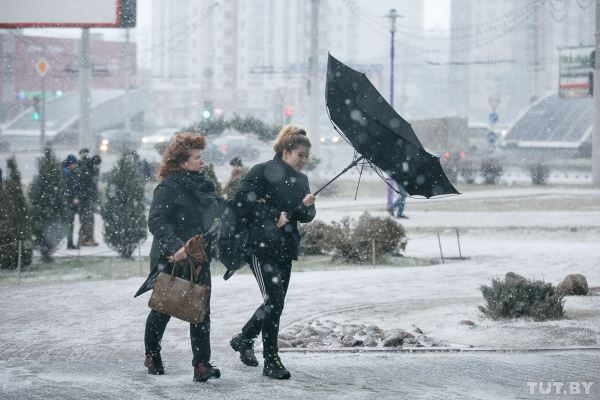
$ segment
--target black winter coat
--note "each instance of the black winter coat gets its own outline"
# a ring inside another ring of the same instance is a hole
[[[311,222],[316,214],[315,205],[306,206],[301,202],[305,196],[310,193],[309,183],[306,175],[296,171],[285,163],[280,156],[276,155],[272,160],[253,166],[241,182],[236,192],[235,200],[241,207],[241,213],[249,218],[251,245],[254,253],[260,258],[285,262],[298,259],[298,254],[300,239],[297,224]],[[285,211],[288,215],[289,223],[278,229],[276,225],[281,211]],[[261,198],[266,199],[265,204],[255,201]]]
[[[155,189],[148,219],[149,230],[154,235],[150,253],[150,274],[135,296],[139,295],[153,288],[155,280],[160,271],[171,273],[172,264],[166,259],[184,246],[186,241],[198,234],[207,233],[215,219],[219,217],[223,199],[215,193],[215,183],[203,173],[187,172],[176,172],[169,175],[159,183]],[[209,242],[206,251],[209,256],[209,262],[203,266],[203,272],[197,281],[207,285],[206,276],[210,267],[210,253],[211,243]],[[180,277],[189,279],[189,268],[182,269],[183,274],[177,273]]]

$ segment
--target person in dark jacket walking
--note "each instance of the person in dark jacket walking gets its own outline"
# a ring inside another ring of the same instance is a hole
[[[241,361],[248,366],[258,366],[258,361],[254,354],[253,346],[254,340],[262,331],[264,365],[263,375],[276,379],[288,379],[291,375],[283,365],[278,355],[278,336],[280,317],[284,307],[284,301],[289,284],[293,259],[297,261],[300,239],[297,223],[308,223],[315,218],[315,196],[310,193],[308,177],[300,172],[308,160],[311,144],[304,129],[293,125],[285,125],[278,134],[274,148],[276,154],[272,160],[254,166],[242,180],[235,195],[235,200],[240,206],[240,212],[248,215],[252,250],[251,268],[260,288],[264,301],[243,328],[241,333],[233,337],[230,342],[233,349],[239,352]]]
[[[80,219],[79,242],[79,246],[98,246],[98,244],[94,239],[94,215],[98,199],[98,189],[99,167],[102,159],[97,155],[90,157],[88,149],[84,148],[79,151],[80,158],[78,166],[79,172],[80,196],[80,206],[79,213]]]
[[[206,145],[206,139],[201,135],[190,133],[177,133],[163,154],[163,160],[158,172],[159,183],[155,189],[148,220],[149,230],[154,235],[150,255],[150,263],[151,271],[146,281],[138,291],[135,296],[153,288],[156,277],[162,271],[170,274],[175,262],[187,260],[184,246],[187,240],[199,234],[206,234],[219,216],[222,199],[215,193],[215,185],[202,170],[204,165],[201,154]],[[199,324],[190,323],[190,337],[193,356],[194,380],[202,382],[212,378],[220,378],[220,370],[210,364],[211,349],[210,342],[210,306],[205,319]],[[146,356],[144,365],[148,368],[148,374],[164,374],[164,367],[160,353],[162,336],[171,317],[158,311],[151,310],[147,319],[145,333],[145,346]],[[194,282],[204,285],[211,286],[210,258],[204,265]],[[181,278],[189,279],[189,268],[182,269],[181,273],[178,267],[177,273]],[[210,240],[205,251],[210,255]]]
[[[62,172],[66,185],[65,195],[67,200],[68,214],[68,224],[69,230],[67,236],[67,249],[78,249],[79,247],[75,245],[73,240],[74,228],[74,219],[79,210],[80,198],[79,200],[80,193],[80,189],[78,171],[78,161],[75,155],[69,154],[66,159],[62,163]]]

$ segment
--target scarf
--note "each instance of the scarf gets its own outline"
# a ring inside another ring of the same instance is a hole
[[[166,178],[174,182],[181,187],[182,187],[190,193],[198,200],[200,205],[206,207],[212,207],[217,206],[218,202],[217,199],[217,195],[215,191],[216,187],[213,181],[203,172],[181,171],[169,174]]]

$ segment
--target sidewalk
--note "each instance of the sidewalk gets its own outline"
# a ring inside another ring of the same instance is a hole
[[[1,287],[0,310],[0,399],[195,399],[204,397],[219,399],[489,399],[600,398],[600,295],[566,298],[566,318],[558,321],[491,321],[480,317],[476,306],[483,303],[479,286],[509,271],[556,284],[568,273],[584,273],[591,288],[600,288],[600,225],[597,212],[540,210],[515,214],[512,218],[517,227],[497,228],[507,213],[490,212],[490,219],[477,219],[485,213],[458,213],[457,222],[470,233],[461,238],[462,252],[470,259],[418,267],[397,267],[342,266],[336,270],[293,273],[281,325],[281,332],[294,325],[322,319],[381,326],[385,328],[407,328],[414,323],[427,335],[466,348],[516,349],[524,352],[394,353],[281,352],[282,359],[293,375],[289,382],[274,382],[261,376],[261,368],[244,367],[227,343],[262,301],[256,282],[251,274],[237,274],[227,282],[214,274],[211,307],[212,360],[222,371],[222,379],[202,384],[193,384],[188,324],[175,320],[169,324],[163,342],[163,357],[168,372],[165,376],[148,376],[143,365],[143,336],[149,294],[133,299],[133,294],[144,278]],[[591,394],[542,394],[533,383],[564,382],[593,382]],[[437,243],[415,238],[409,241],[407,251],[411,257],[434,258],[438,253]],[[423,211],[408,220],[418,228],[439,217]],[[323,203],[321,215],[331,215],[339,205]],[[457,326],[458,320],[471,319],[478,325],[472,329]],[[589,350],[541,350],[541,348],[585,347]],[[102,251],[102,246],[83,251]],[[478,222],[484,225],[469,231]]]
[[[168,375],[159,377],[147,375],[143,365],[143,335],[148,295],[132,299],[142,278],[113,281],[83,282],[4,288],[0,303],[2,324],[0,328],[0,397],[4,399],[90,398],[95,399],[149,398],[182,399],[203,396],[227,399],[307,398],[358,399],[420,399],[471,399],[545,398],[529,392],[527,381],[596,381],[594,396],[599,393],[598,370],[600,350],[521,353],[377,354],[361,353],[323,354],[282,352],[282,357],[293,374],[290,382],[274,382],[260,376],[261,370],[243,366],[227,343],[261,300],[257,286],[251,275],[245,273],[225,282],[218,276],[213,277],[212,322],[213,361],[222,369],[223,378],[204,385],[193,384],[187,324],[174,320],[169,324],[163,342],[163,355]],[[568,319],[534,325],[509,321],[494,332],[496,322],[475,319],[481,329],[466,331],[456,327],[456,321],[478,314],[475,308],[462,300],[478,297],[478,286],[492,276],[505,273],[508,265],[517,272],[554,282],[566,274],[565,263],[569,258],[594,286],[600,281],[600,272],[592,261],[600,259],[596,242],[565,241],[552,257],[556,264],[548,266],[546,259],[538,259],[540,249],[514,246],[512,242],[499,240],[498,246],[516,247],[504,257],[475,256],[470,260],[426,267],[366,269],[294,273],[282,321],[282,331],[294,324],[319,318],[332,318],[404,328],[413,322],[429,335],[467,345],[474,340],[496,340],[482,347],[529,345],[547,346],[581,345],[577,338],[596,348],[600,342],[600,325],[597,321],[600,296],[587,296],[581,300],[567,300]],[[596,318],[581,337],[577,301],[584,301]],[[514,267],[529,256],[522,269]]]

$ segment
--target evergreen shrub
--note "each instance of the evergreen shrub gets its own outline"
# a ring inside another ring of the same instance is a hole
[[[123,155],[117,162],[117,164],[107,176],[106,198],[101,207],[101,214],[104,221],[104,238],[109,247],[115,250],[124,258],[130,258],[134,250],[147,236],[147,228],[146,212],[144,202],[144,180],[137,171],[130,157]]]
[[[38,175],[34,177],[29,190],[31,228],[34,236],[34,241],[41,253],[43,261],[52,262],[51,254],[55,251],[62,239],[66,237],[68,229],[67,224],[68,215],[66,194],[66,187],[59,164],[53,151],[50,147],[45,147],[43,156],[38,161]]]
[[[9,232],[12,232],[9,242],[13,243],[13,245],[4,249],[0,249],[0,253],[7,250],[8,254],[4,253],[2,257],[4,260],[4,256],[8,257],[8,263],[1,262],[3,268],[15,268],[18,264],[18,241],[21,241],[21,266],[26,267],[30,265],[32,260],[32,234],[25,196],[22,187],[20,174],[14,156],[7,160],[8,176],[3,185],[6,196],[6,200],[0,201],[8,208],[13,209],[13,217],[9,228],[1,229],[5,235]]]
[[[551,284],[538,280],[527,280],[503,279],[493,278],[490,286],[482,285],[480,289],[486,302],[486,306],[479,306],[480,311],[487,317],[495,320],[528,317],[538,321],[563,318],[564,295],[561,290]]]

